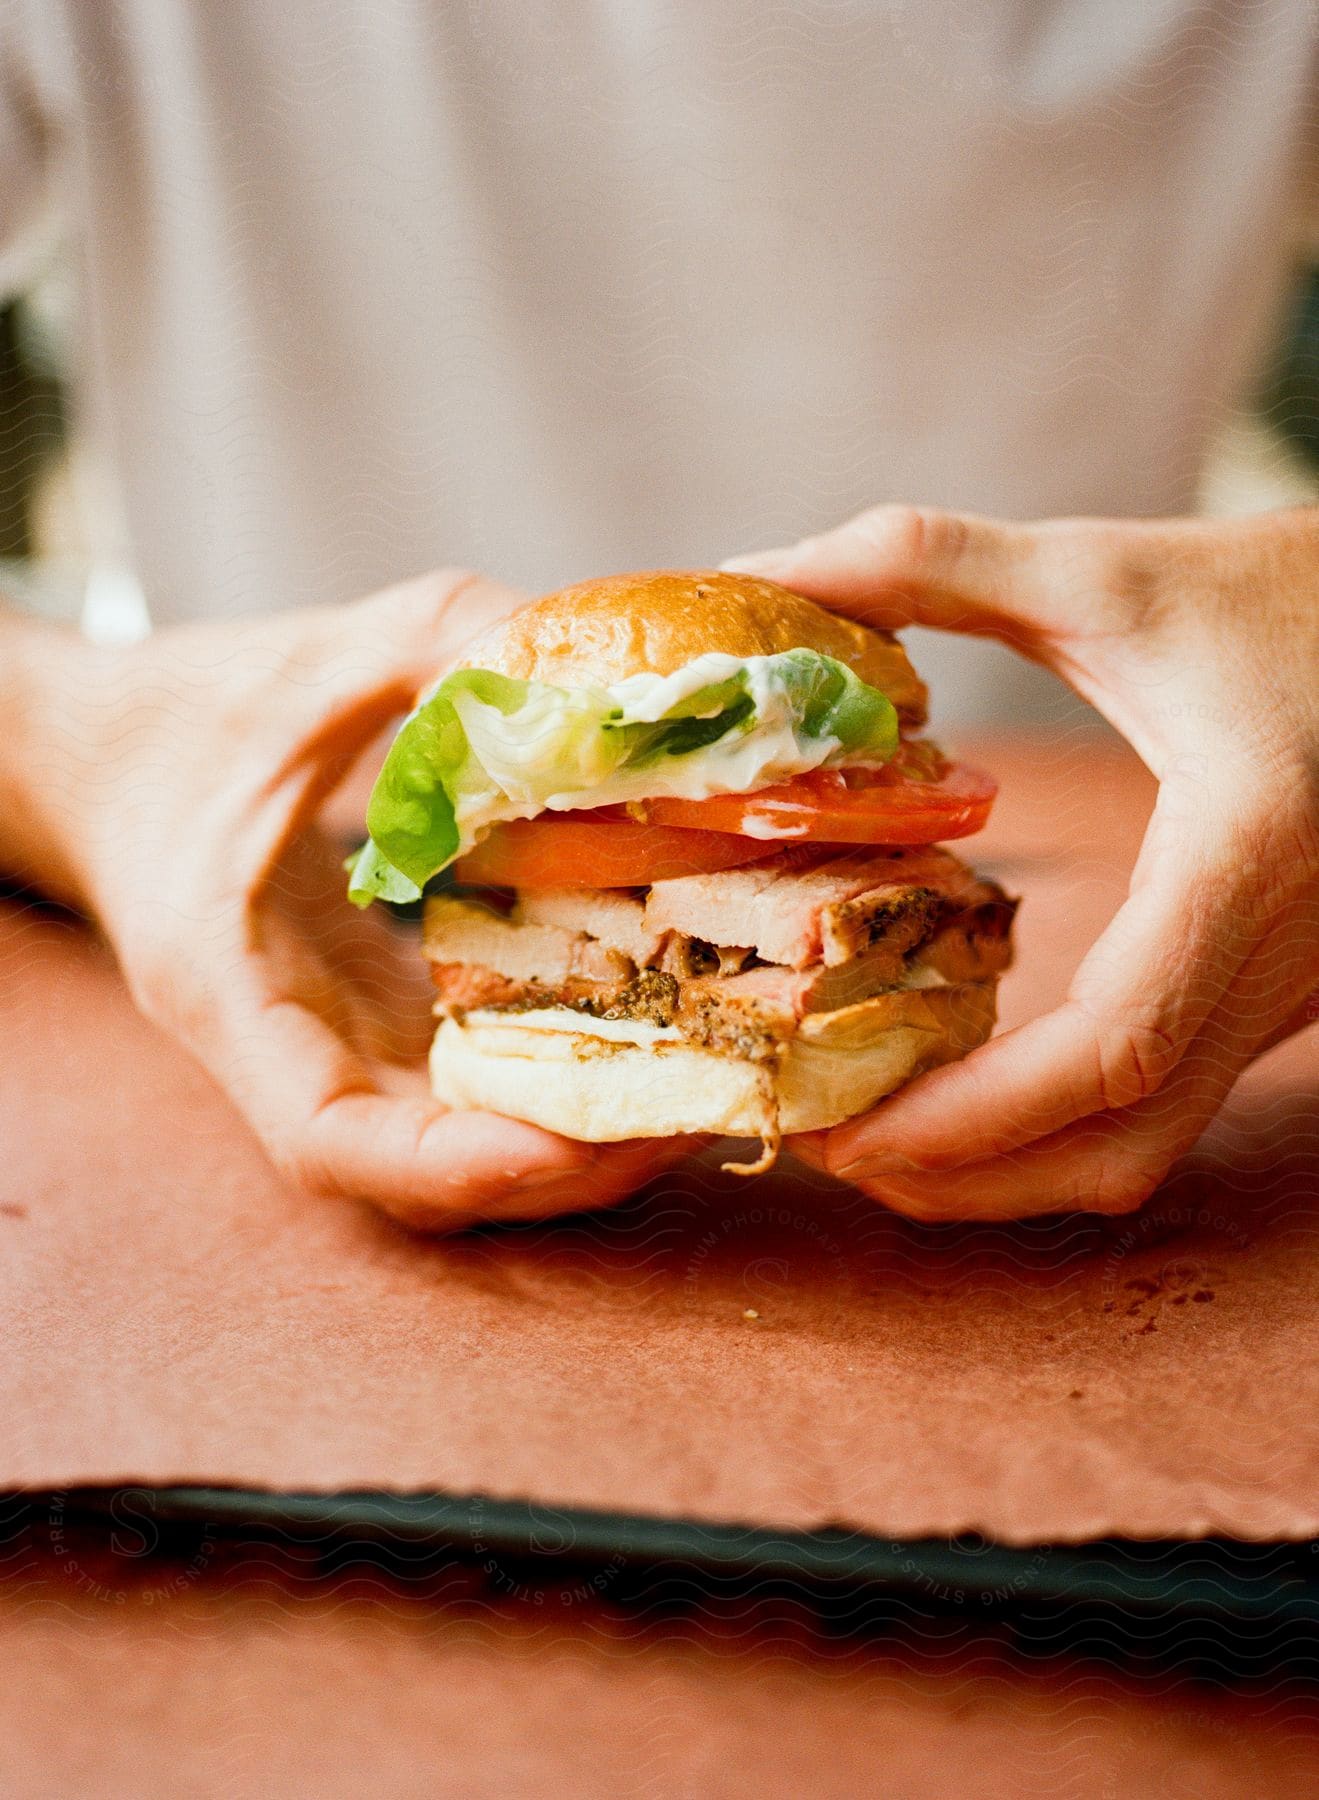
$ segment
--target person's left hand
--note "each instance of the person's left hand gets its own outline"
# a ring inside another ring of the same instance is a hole
[[[319,829],[317,809],[382,729],[472,634],[526,597],[464,572],[441,571],[352,604],[165,630],[129,650],[101,650],[57,633],[26,633],[28,673],[18,690],[27,724],[25,750],[13,760],[28,782],[16,808],[28,827],[22,871],[36,886],[80,904],[102,924],[137,1006],[202,1062],[246,1117],[281,1173],[314,1192],[367,1198],[413,1227],[446,1231],[482,1221],[537,1217],[615,1201],[686,1150],[685,1143],[580,1143],[513,1119],[449,1109],[432,1093],[420,1059],[433,1035],[432,990],[416,933],[402,931],[381,904],[359,913],[348,901],[343,846]]]
[[[917,624],[996,637],[1057,672],[1120,729],[1161,783],[1126,903],[1084,960],[1061,1007],[914,1081],[865,1116],[789,1144],[799,1154],[905,1213],[924,1219],[999,1218],[1078,1208],[1117,1213],[1139,1205],[1209,1122],[1240,1072],[1264,1050],[1316,1018],[1319,936],[1319,513],[1303,511],[1228,522],[1061,520],[1026,526],[901,507],[880,507],[797,547],[730,561],[877,627]]]

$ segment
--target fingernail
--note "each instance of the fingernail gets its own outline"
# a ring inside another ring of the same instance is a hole
[[[917,1175],[929,1172],[912,1159],[893,1151],[876,1151],[857,1158],[836,1171],[838,1178],[849,1183],[859,1183],[889,1175]]]
[[[721,563],[720,568],[726,572],[758,574],[766,573],[786,565],[792,558],[792,546],[752,553],[748,553],[736,556]]]
[[[560,1174],[544,1174],[524,1175],[508,1182],[508,1191],[513,1194],[532,1195],[562,1187],[566,1178]]]
[[[515,1196],[538,1197],[554,1192],[570,1193],[574,1181],[580,1182],[585,1171],[560,1169],[556,1171],[542,1171],[524,1175],[508,1184],[510,1193]]]

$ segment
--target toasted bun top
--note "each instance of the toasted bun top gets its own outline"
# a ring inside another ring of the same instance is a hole
[[[611,685],[637,673],[669,674],[712,650],[741,657],[774,654],[802,646],[846,663],[864,681],[886,693],[907,725],[924,723],[927,692],[896,638],[832,613],[774,583],[743,574],[708,571],[643,571],[588,581],[541,598],[499,623],[468,647],[463,666],[488,668],[515,678],[564,686]]]

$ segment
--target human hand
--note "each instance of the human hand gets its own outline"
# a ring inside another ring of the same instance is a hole
[[[417,1065],[432,1036],[431,987],[417,942],[378,906],[362,913],[348,903],[342,851],[316,825],[317,808],[383,728],[467,639],[526,597],[470,575],[441,572],[346,606],[165,631],[130,649],[104,650],[65,639],[54,669],[51,634],[24,689],[31,745],[33,832],[59,892],[80,902],[104,927],[138,1007],[194,1053],[238,1104],[282,1173],[317,1192],[368,1197],[413,1227],[449,1230],[481,1220],[535,1217],[612,1201],[682,1147],[581,1144],[500,1116],[445,1111]]]
[[[1302,511],[1225,522],[1068,520],[1014,525],[902,507],[881,507],[795,547],[731,561],[874,626],[922,625],[995,637],[1060,674],[1126,737],[1161,784],[1125,904],[1083,962],[1061,1007],[905,1087],[868,1115],[792,1143],[801,1156],[920,1219],[1006,1218],[1078,1207],[1116,1213],[1137,1207],[1208,1124],[1240,1072],[1264,1050],[1313,1020],[1319,945],[1319,514]]]

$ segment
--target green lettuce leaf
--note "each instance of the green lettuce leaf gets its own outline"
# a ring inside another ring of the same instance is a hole
[[[363,907],[376,898],[406,903],[495,821],[533,816],[542,810],[703,791],[746,791],[826,762],[887,759],[898,746],[897,717],[889,699],[834,659],[802,649],[740,663],[715,655],[689,666],[694,684],[683,692],[686,676],[633,678],[616,689],[569,689],[517,680],[486,670],[459,670],[444,679],[401,726],[375,785],[367,810],[369,841],[351,864],[349,898]]]
[[[844,750],[856,757],[873,752],[875,760],[885,760],[895,752],[898,742],[898,717],[888,698],[861,681],[847,665],[802,648],[772,658],[801,722],[803,734],[815,738],[835,737]]]
[[[655,766],[662,758],[686,754],[718,741],[750,719],[756,708],[745,670],[725,680],[702,687],[670,709],[662,719],[650,723],[626,722],[622,716],[605,721],[604,729],[621,733],[626,742],[625,765],[631,771]]]

